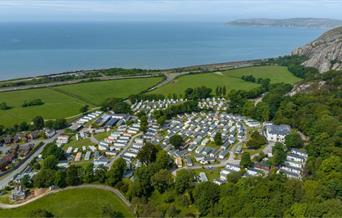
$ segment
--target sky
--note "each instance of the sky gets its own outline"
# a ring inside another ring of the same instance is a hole
[[[69,22],[106,21],[111,22],[120,21],[214,21],[223,22],[235,19],[248,18],[282,18],[305,17],[316,17],[342,19],[342,0],[0,0],[0,22],[41,22],[58,21]]]

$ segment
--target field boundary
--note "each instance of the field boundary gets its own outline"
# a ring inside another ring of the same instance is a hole
[[[130,213],[131,211],[131,204],[120,191],[110,186],[102,185],[89,184],[85,184],[85,185],[76,186],[72,186],[61,189],[51,190],[53,191],[46,192],[43,194],[28,200],[22,203],[18,204],[8,204],[0,203],[0,209],[13,209],[21,207],[52,194],[53,194],[69,190],[78,189],[100,189],[106,191],[108,191],[116,195],[121,202],[130,209]]]

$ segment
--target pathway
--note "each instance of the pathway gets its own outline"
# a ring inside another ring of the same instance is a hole
[[[3,209],[12,209],[24,206],[48,195],[56,193],[63,191],[75,189],[79,189],[90,188],[99,189],[112,192],[114,194],[128,207],[130,208],[131,206],[131,204],[120,191],[110,186],[102,185],[88,184],[84,184],[86,185],[75,186],[67,187],[62,189],[58,189],[50,191],[19,204],[6,204],[0,203],[0,208]]]

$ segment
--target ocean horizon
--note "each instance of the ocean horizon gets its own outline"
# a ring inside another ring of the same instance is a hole
[[[161,69],[196,65],[276,57],[289,54],[295,48],[303,45],[317,38],[326,29],[302,28],[267,27],[250,27],[230,26],[222,23],[184,22],[124,22],[118,23],[98,22],[96,23],[0,23],[0,80],[59,73],[69,71],[119,67],[128,68]]]

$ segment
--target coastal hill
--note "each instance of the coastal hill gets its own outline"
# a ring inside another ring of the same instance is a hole
[[[257,18],[253,18],[249,19],[240,19],[228,22],[226,24],[230,25],[247,26],[254,26],[287,27],[297,27],[328,28],[332,28],[340,26],[342,26],[342,20],[323,18],[299,18],[279,19]]]
[[[314,67],[318,69],[322,73],[331,70],[342,70],[342,27],[338,27],[328,31],[320,36],[319,38],[308,44],[300,48],[295,49],[292,53],[294,55],[302,55],[308,58],[303,64],[308,67]]]

